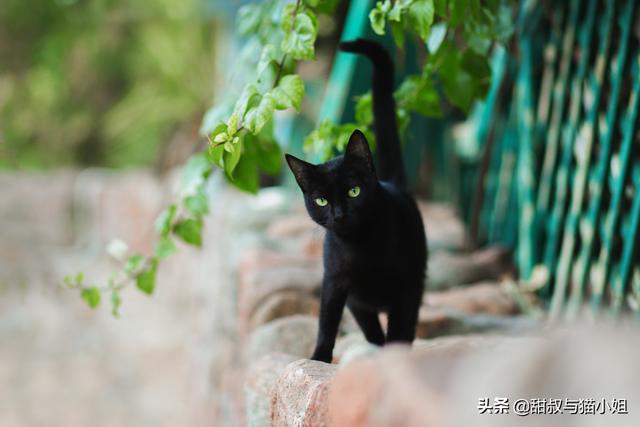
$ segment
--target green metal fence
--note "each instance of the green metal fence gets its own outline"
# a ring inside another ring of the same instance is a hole
[[[492,243],[503,242],[514,246],[517,264],[522,278],[541,281],[543,295],[550,297],[550,315],[573,317],[585,306],[615,314],[629,308],[637,311],[640,292],[640,269],[638,255],[640,208],[640,155],[637,122],[640,85],[639,12],[635,0],[610,1],[572,0],[564,2],[528,0],[521,5],[513,54],[500,56],[500,66],[509,71],[496,74],[490,96],[477,119],[486,131],[478,134],[478,144],[484,146],[488,165],[479,192],[482,202],[478,204],[478,237]],[[463,193],[471,193],[472,188],[463,188]]]

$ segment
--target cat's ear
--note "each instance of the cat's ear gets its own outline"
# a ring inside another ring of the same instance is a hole
[[[285,154],[286,160],[296,180],[302,191],[306,193],[310,189],[311,179],[314,172],[315,166],[307,162],[297,158],[289,154]]]
[[[353,161],[366,166],[370,172],[374,172],[374,166],[372,154],[367,140],[364,134],[356,128],[351,135],[348,142],[345,153],[345,158],[349,161]]]

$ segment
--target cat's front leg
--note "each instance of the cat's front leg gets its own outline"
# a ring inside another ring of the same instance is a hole
[[[320,312],[318,333],[316,347],[311,359],[331,363],[333,350],[339,325],[341,319],[347,296],[347,291],[335,281],[330,279],[325,276],[323,283]]]

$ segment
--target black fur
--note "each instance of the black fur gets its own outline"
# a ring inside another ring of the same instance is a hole
[[[405,181],[393,99],[393,65],[386,51],[376,43],[364,39],[340,45],[343,50],[366,55],[373,63],[374,124],[379,154],[379,175],[377,175],[367,140],[359,130],[354,130],[348,143],[345,154],[323,164],[313,165],[287,154],[286,159],[303,193],[307,210],[312,219],[326,229],[324,248],[324,272],[319,329],[316,347],[311,359],[330,362],[338,328],[344,306],[348,306],[369,342],[379,345],[394,341],[411,343],[414,339],[418,312],[422,296],[427,256],[426,241],[422,219],[413,199],[404,188]],[[388,312],[388,327],[386,337],[377,318],[380,311]],[[360,190],[357,197],[350,197],[349,191],[357,186]],[[320,206],[315,202],[319,198],[327,200],[326,206]]]

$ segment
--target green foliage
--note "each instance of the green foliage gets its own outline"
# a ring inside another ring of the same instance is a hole
[[[164,210],[156,220],[155,225],[156,230],[161,237],[167,237],[171,231],[171,227],[172,223],[177,211],[177,207],[174,203]]]
[[[272,92],[272,96],[275,104],[275,108],[279,110],[284,110],[289,108],[293,108],[297,111],[300,111],[300,106],[304,92],[304,83],[300,76],[296,75],[289,75],[282,77],[279,84]]]
[[[118,290],[113,289],[111,292],[112,314],[115,317],[119,317],[119,311],[121,304],[121,298],[120,294]]]
[[[371,11],[369,16],[372,28],[378,35],[385,35],[385,25],[387,20],[393,27],[394,37],[399,44],[404,43],[404,35],[401,33],[402,29],[414,32],[425,41],[427,40],[430,28],[434,19],[434,4],[433,0],[398,0],[394,2],[390,0],[386,0],[377,3],[375,8]]]
[[[202,233],[202,220],[198,218],[187,218],[175,224],[174,229],[174,233],[179,237],[185,242],[192,245],[200,247],[202,243],[201,231]]]
[[[194,215],[204,215],[208,213],[208,200],[206,195],[203,189],[199,188],[194,194],[189,196],[185,197],[184,201],[184,205],[187,211]]]
[[[157,259],[160,260],[164,259],[172,255],[177,252],[177,248],[175,244],[171,238],[167,237],[161,237],[159,240],[154,252]]]
[[[152,258],[147,269],[136,275],[136,285],[139,290],[146,294],[151,295],[155,289],[156,273],[157,273],[158,261],[156,258]]]
[[[0,168],[37,168],[76,164],[88,164],[115,167],[152,164],[156,159],[156,153],[177,129],[191,127],[207,107],[213,90],[213,25],[201,18],[201,0],[152,0],[137,2],[122,0],[100,1],[51,1],[3,0],[0,7],[0,96]]]
[[[272,121],[275,110],[293,109],[299,112],[304,92],[304,83],[300,76],[293,72],[297,60],[313,59],[315,55],[314,46],[318,31],[316,12],[331,12],[335,7],[337,1],[293,1],[285,6],[279,16],[273,12],[278,9],[278,1],[272,0],[264,2],[246,5],[238,12],[238,26],[240,33],[247,36],[247,46],[258,46],[261,51],[259,59],[253,64],[256,71],[255,81],[248,81],[233,107],[222,108],[216,107],[207,114],[209,118],[221,112],[233,111],[225,121],[223,114],[217,121],[202,127],[209,133],[210,145],[208,155],[208,160],[223,170],[229,182],[241,190],[254,193],[258,190],[260,172],[274,175],[279,173],[282,164],[281,151],[273,135]]]
[[[111,280],[105,289],[84,286],[82,276],[65,279],[67,287],[80,289],[82,297],[93,307],[98,305],[101,291],[111,292],[112,312],[117,315],[121,303],[120,292],[127,283],[134,282],[139,290],[150,295],[154,292],[159,262],[177,251],[176,239],[197,247],[202,246],[203,217],[210,209],[205,185],[214,167],[220,168],[229,182],[239,189],[251,193],[257,193],[260,173],[279,174],[282,164],[282,153],[273,133],[273,117],[276,110],[292,109],[299,112],[304,94],[304,81],[295,72],[296,61],[315,59],[314,46],[318,32],[317,13],[333,13],[338,0],[292,0],[282,9],[280,0],[267,0],[246,5],[238,13],[237,29],[244,37],[249,54],[239,56],[248,58],[248,69],[252,70],[234,102],[223,102],[206,112],[201,128],[209,137],[208,151],[191,157],[183,169],[181,200],[168,206],[154,223],[159,238],[152,256],[128,255],[124,242],[114,242],[109,247],[109,253],[122,263],[122,270]],[[494,42],[504,42],[512,32],[510,9],[497,0],[482,3],[477,0],[387,0],[378,2],[369,15],[373,31],[384,35],[388,23],[399,47],[403,46],[407,37],[415,37],[424,44],[429,53],[420,74],[407,77],[396,90],[397,116],[401,134],[407,129],[411,112],[433,117],[442,116],[444,107],[450,104],[467,112],[474,101],[484,96],[490,83],[490,70],[487,60],[488,50]],[[305,140],[305,149],[319,153],[325,159],[343,150],[354,128],[361,128],[374,150],[375,141],[372,131],[372,96],[368,93],[357,99],[355,123],[335,124],[324,120]]]
[[[365,135],[372,149],[375,149],[375,138],[369,126],[361,123],[357,124],[352,123],[348,123],[337,125],[325,119],[319,124],[318,128],[309,134],[305,140],[304,147],[306,151],[312,151],[318,154],[323,159],[328,159],[332,157],[334,153],[334,149],[340,151],[344,150],[351,134],[357,126]],[[369,103],[369,109],[371,104]]]
[[[140,271],[146,261],[145,257],[139,254],[136,254],[129,257],[126,262],[124,269],[126,273],[134,274]]]
[[[488,60],[490,47],[495,43],[505,43],[513,32],[510,6],[499,0],[484,2],[476,0],[387,0],[377,2],[369,16],[371,27],[376,34],[384,35],[389,25],[396,45],[401,49],[408,37],[416,37],[426,48],[428,52],[421,74],[407,76],[395,92],[398,120],[401,137],[408,126],[411,113],[432,117],[440,117],[453,106],[467,113],[475,101],[484,98],[490,85],[491,72]],[[321,123],[318,129],[305,139],[305,149],[313,152],[323,159],[327,159],[343,149],[346,129],[358,128],[367,131],[371,128],[372,120],[370,93],[365,93],[356,106],[356,122],[344,124]]]
[[[318,29],[315,14],[310,11],[299,10],[299,5],[290,5],[285,8],[282,24],[282,28],[284,32],[284,36],[281,47],[283,53],[291,55],[293,59],[300,60],[310,60],[315,58],[314,47]]]
[[[101,294],[99,290],[95,287],[90,287],[82,289],[81,294],[81,298],[88,304],[90,308],[96,308],[100,304],[101,298]]]

